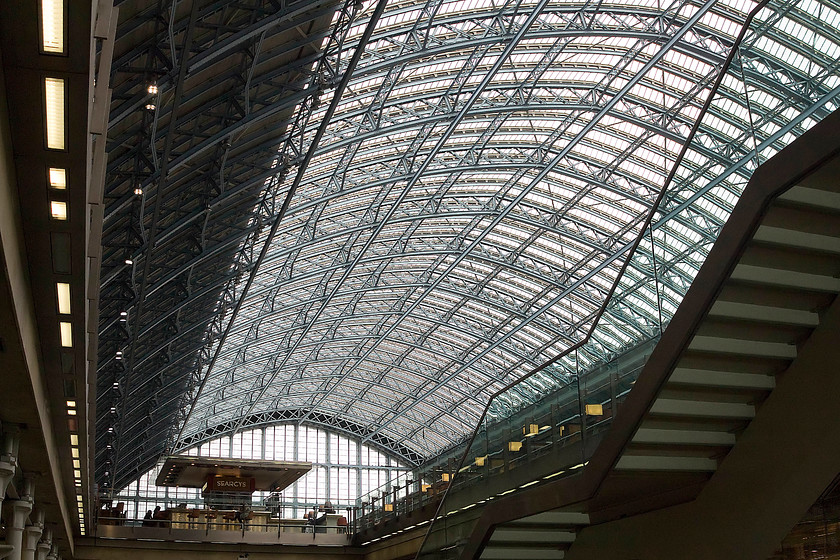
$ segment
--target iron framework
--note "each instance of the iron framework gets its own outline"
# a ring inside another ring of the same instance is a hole
[[[166,446],[174,452],[215,436],[274,421],[314,422],[351,433],[415,465],[470,434],[490,394],[582,339],[681,149],[753,3],[749,0],[614,2],[527,0],[391,0],[366,45],[358,42],[376,3],[294,2],[196,2],[191,13],[167,5],[120,14],[123,51],[115,55],[101,314],[97,476],[118,487],[145,471]],[[655,334],[669,321],[755,166],[837,107],[840,9],[835,1],[771,1],[754,21],[655,216],[651,244],[634,257],[587,355],[545,370],[534,381],[547,390]],[[267,230],[325,113],[344,62],[359,48],[363,55],[273,237]],[[268,243],[267,258],[253,271],[255,248]],[[231,307],[238,302],[240,311],[223,338]],[[155,99],[144,93],[151,78],[159,85]],[[243,277],[254,272],[254,284],[243,294]]]

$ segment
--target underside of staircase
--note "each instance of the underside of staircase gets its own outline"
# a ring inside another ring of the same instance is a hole
[[[527,489],[487,505],[463,553],[463,558],[501,559],[718,558],[765,558],[840,470],[840,374],[836,367],[840,357],[840,257],[840,115],[835,113],[759,168],[754,175],[691,288],[616,417],[610,431],[580,475]]]

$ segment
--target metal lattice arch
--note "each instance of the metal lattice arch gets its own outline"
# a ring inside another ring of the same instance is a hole
[[[235,134],[180,128],[185,147],[165,154],[166,136],[157,140],[161,169],[143,182],[146,197],[162,200],[151,234],[173,247],[165,250],[138,244],[127,272],[116,250],[102,281],[150,286],[102,312],[98,434],[104,434],[98,443],[97,473],[117,486],[132,478],[128,458],[142,448],[146,470],[156,454],[273,421],[311,422],[347,431],[415,465],[462,440],[473,428],[492,392],[546,364],[593,332],[584,352],[539,371],[532,386],[546,391],[660,332],[674,312],[754,168],[837,107],[840,9],[836,2],[751,0],[614,2],[431,0],[388,2],[380,16],[375,2],[322,3],[323,15],[309,17],[320,40],[310,57],[262,60],[257,41],[284,37],[279,23],[256,19],[240,75],[245,91],[265,75],[265,107],[285,103],[269,126],[252,127],[248,116],[231,116],[220,131],[240,124]],[[206,240],[179,262],[176,244],[187,246],[186,229],[219,229],[220,248]],[[154,291],[155,273],[141,265],[168,256],[172,262],[161,279],[178,289]],[[213,65],[230,59],[231,39],[206,40]],[[216,183],[193,206],[187,189],[203,181]],[[650,237],[631,250],[651,215]],[[124,309],[131,332],[115,337]],[[209,166],[193,184],[187,175],[204,162]],[[174,217],[164,214],[168,201],[183,201]],[[597,315],[616,281],[618,285],[602,316]],[[140,224],[150,223],[149,209],[139,209]],[[120,183],[112,155],[111,185]],[[358,63],[348,70],[352,54],[362,49]],[[140,407],[149,418],[128,419]],[[235,72],[218,68],[218,80]]]

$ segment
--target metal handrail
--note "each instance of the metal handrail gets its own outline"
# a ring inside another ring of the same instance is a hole
[[[163,529],[170,535],[175,531],[198,531],[203,532],[206,538],[211,530],[219,530],[232,534],[238,533],[243,537],[248,533],[256,533],[263,534],[276,532],[278,539],[283,532],[302,533],[309,533],[313,535],[326,533],[347,535],[350,539],[353,533],[352,524],[345,518],[345,524],[328,526],[324,524],[305,520],[276,518],[276,522],[262,523],[245,518],[239,520],[214,517],[212,520],[206,517],[206,512],[202,511],[198,517],[186,520],[160,519],[146,519],[105,516],[100,515],[97,520],[97,530],[102,526],[115,526],[129,528],[133,534],[137,530],[141,531]]]

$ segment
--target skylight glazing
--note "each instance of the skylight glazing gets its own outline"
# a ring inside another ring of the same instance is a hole
[[[632,259],[586,350],[535,379],[542,391],[658,333],[674,312],[755,167],[837,106],[838,6],[828,2],[771,2],[758,12],[706,114],[701,109],[755,1],[650,1],[646,10],[638,2],[478,1],[389,2],[294,196],[212,369],[199,372],[206,380],[181,431],[180,445],[212,437],[221,430],[241,430],[278,412],[302,422],[324,417],[356,427],[365,442],[376,442],[415,462],[459,441],[472,430],[490,394],[584,339],[627,257]],[[652,229],[635,254],[628,253],[698,117],[702,122],[654,215]],[[311,140],[331,96],[328,89],[306,132]],[[347,60],[367,22],[362,16],[345,44]]]

